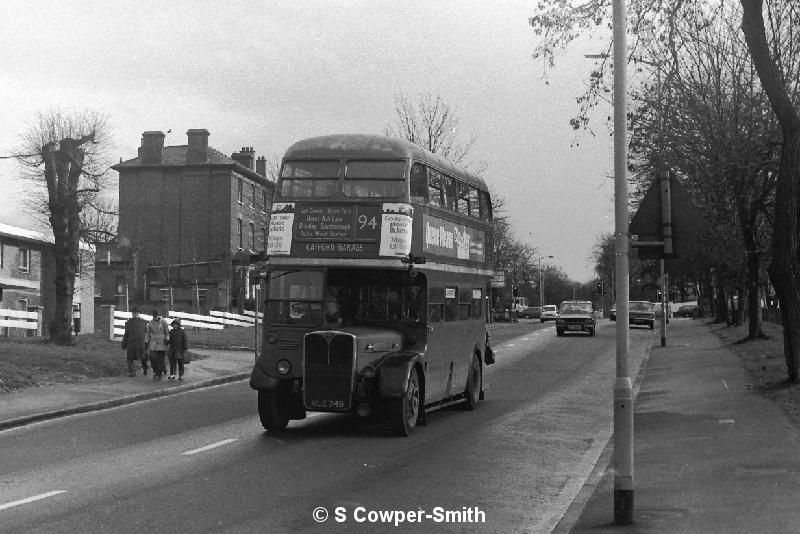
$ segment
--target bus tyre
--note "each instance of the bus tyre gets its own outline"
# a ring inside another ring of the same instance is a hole
[[[421,396],[418,373],[415,367],[411,368],[409,375],[406,390],[400,398],[389,399],[388,408],[388,416],[391,429],[393,434],[399,436],[408,436],[416,426],[420,414]]]
[[[284,430],[288,424],[289,419],[288,414],[282,412],[278,405],[275,392],[258,389],[258,410],[260,421],[265,430],[274,432]]]
[[[596,335],[595,334],[595,328],[591,328],[589,331],[589,335],[592,336]]]
[[[558,337],[559,335],[559,337],[564,335],[564,330],[562,329],[558,329],[557,327],[556,332]]]
[[[465,399],[464,408],[470,411],[474,410],[477,406],[479,400],[482,387],[482,373],[480,359],[476,353],[473,357],[467,381],[465,392]]]

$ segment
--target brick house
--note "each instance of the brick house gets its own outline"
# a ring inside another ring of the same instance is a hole
[[[0,223],[0,309],[27,311],[42,309],[43,323],[42,332],[46,335],[48,331],[46,325],[54,318],[55,296],[55,261],[53,256],[52,235],[3,223]],[[94,282],[93,255],[89,247],[81,245],[81,254],[85,261],[81,261],[80,270],[76,278],[73,300],[73,317],[80,320],[77,324],[80,333],[93,333],[94,315]],[[0,335],[24,335],[24,332],[13,328],[4,329],[0,328]]]
[[[256,160],[253,147],[246,147],[228,157],[208,145],[209,132],[204,129],[189,129],[187,133],[187,145],[164,146],[165,135],[159,131],[143,132],[137,158],[121,162],[113,167],[119,174],[119,237],[115,246],[98,250],[96,263],[99,304],[113,304],[122,310],[134,305],[159,306],[164,312],[168,309],[204,313],[211,309],[242,309],[251,296],[256,279],[252,275],[265,251],[274,182],[266,177],[266,161],[262,156]]]

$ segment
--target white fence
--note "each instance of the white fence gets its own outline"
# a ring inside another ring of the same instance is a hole
[[[32,311],[34,312],[6,309],[0,309],[0,328],[16,328],[37,331],[39,330],[40,316],[40,312]]]
[[[253,327],[255,323],[255,312],[245,312],[247,315],[234,314],[225,312],[211,311],[211,315],[200,315],[174,311],[169,311],[166,319],[169,324],[173,319],[179,318],[183,327],[192,327],[202,329],[221,330],[226,326]],[[124,327],[126,320],[133,316],[131,312],[114,310],[113,315],[113,335],[109,337],[122,337],[124,334]],[[140,313],[139,317],[148,321],[152,319],[151,315]],[[259,318],[264,317],[259,312]]]

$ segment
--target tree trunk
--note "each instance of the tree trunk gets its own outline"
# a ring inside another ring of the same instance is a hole
[[[800,117],[789,96],[780,70],[771,55],[766,38],[762,0],[740,0],[743,7],[742,27],[752,58],[762,84],[782,128],[783,140],[776,190],[775,214],[771,247],[772,257],[769,274],[778,295],[781,307],[784,336],[784,352],[789,382],[798,383],[798,368],[800,364],[800,284],[800,261],[798,257],[798,200],[797,183],[800,178]]]
[[[748,256],[748,290],[747,294],[748,302],[748,321],[749,325],[748,338],[753,339],[763,337],[761,326],[761,314],[759,294],[760,259],[758,253],[750,253]]]
[[[716,297],[716,308],[715,312],[716,318],[714,322],[723,322],[727,324],[729,323],[728,307],[726,297],[725,291],[722,287],[718,287]]]

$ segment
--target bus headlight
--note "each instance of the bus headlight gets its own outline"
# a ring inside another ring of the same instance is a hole
[[[376,376],[377,372],[374,366],[370,365],[366,365],[362,370],[361,373],[363,377],[370,379]]]
[[[290,362],[284,359],[282,359],[276,362],[275,368],[280,375],[288,375],[291,371],[292,366],[291,366]]]

